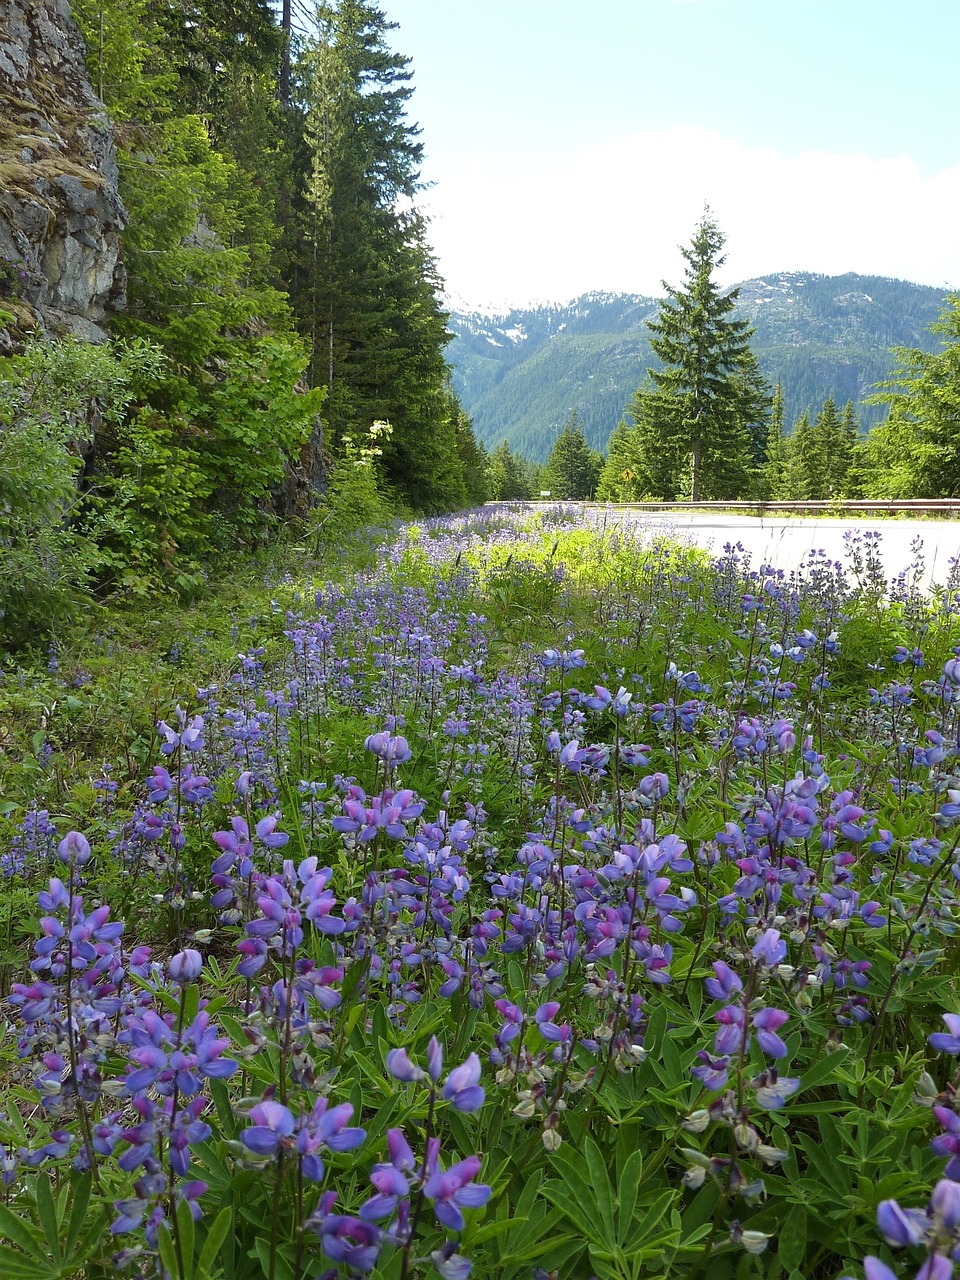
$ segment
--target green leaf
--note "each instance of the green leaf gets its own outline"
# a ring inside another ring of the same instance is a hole
[[[291,1263],[278,1248],[274,1256],[274,1280],[294,1280],[294,1272]],[[262,1237],[256,1241],[255,1250],[265,1276],[270,1276],[270,1241]]]
[[[45,1172],[37,1176],[36,1189],[36,1197],[38,1217],[50,1259],[58,1269],[61,1265],[62,1259],[60,1243],[60,1220],[54,1200],[49,1177]]]
[[[798,1094],[817,1087],[824,1082],[830,1079],[835,1067],[848,1064],[850,1060],[850,1052],[846,1049],[840,1049],[828,1054],[814,1062],[808,1070],[802,1075]]]
[[[194,1272],[195,1226],[189,1203],[186,1199],[181,1199],[176,1206],[176,1224],[179,1237],[180,1253],[183,1266],[183,1280],[190,1280]]]
[[[230,1207],[225,1207],[220,1212],[209,1228],[198,1261],[198,1272],[199,1280],[205,1280],[207,1274],[216,1260],[228,1233],[232,1220],[232,1213]]]
[[[799,1134],[799,1141],[806,1155],[811,1170],[817,1174],[824,1189],[829,1187],[842,1198],[850,1193],[849,1177],[844,1178],[844,1168],[829,1157],[820,1144],[806,1134]]]
[[[788,1213],[778,1235],[778,1259],[785,1268],[792,1271],[798,1269],[805,1258],[808,1236],[807,1213],[806,1208],[801,1204],[794,1204]]]
[[[644,1213],[634,1233],[635,1238],[641,1241],[647,1240],[652,1234],[655,1227],[659,1225],[673,1204],[680,1200],[682,1194],[677,1190],[672,1189],[664,1192],[653,1201]]]
[[[157,1244],[162,1264],[171,1277],[179,1277],[179,1267],[171,1231],[168,1223],[164,1222],[158,1231]]]
[[[604,1238],[611,1247],[615,1241],[614,1212],[613,1196],[606,1164],[598,1146],[591,1138],[587,1138],[584,1144],[584,1153],[589,1174],[591,1188],[593,1192],[593,1200],[602,1220],[604,1231]]]
[[[565,1182],[549,1181],[543,1185],[543,1195],[562,1212],[579,1231],[585,1240],[594,1240],[598,1239],[596,1217],[591,1213],[592,1205],[580,1195]]]
[[[63,1254],[68,1261],[72,1258],[86,1220],[92,1185],[92,1176],[87,1172],[76,1178],[73,1183],[73,1201],[64,1241]]]
[[[11,1241],[35,1259],[44,1263],[48,1260],[46,1250],[39,1236],[27,1222],[18,1216],[5,1205],[0,1203],[0,1232],[4,1239]]]
[[[623,1246],[631,1231],[632,1223],[643,1165],[643,1153],[639,1148],[630,1154],[618,1176],[619,1206],[618,1210],[617,1241]]]
[[[470,1232],[468,1238],[470,1247],[501,1235],[527,1224],[530,1220],[525,1217],[516,1217],[512,1216],[486,1223]]]
[[[51,1275],[46,1267],[42,1270],[38,1271],[37,1261],[25,1258],[23,1254],[16,1251],[5,1244],[0,1244],[0,1274],[7,1280],[38,1280],[38,1276]]]

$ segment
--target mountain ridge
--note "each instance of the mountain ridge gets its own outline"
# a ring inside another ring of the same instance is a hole
[[[480,440],[490,448],[506,438],[513,452],[535,461],[544,461],[571,410],[579,412],[589,444],[602,451],[633,394],[656,363],[646,335],[646,321],[657,316],[662,298],[638,294],[591,291],[565,304],[549,303],[497,312],[451,312],[447,327],[453,336],[446,352],[455,388]],[[829,395],[841,406],[852,399],[864,429],[881,419],[885,409],[862,402],[878,382],[890,377],[896,366],[893,346],[936,350],[939,340],[928,328],[941,314],[948,291],[900,280],[849,272],[837,277],[807,272],[774,272],[739,283],[736,313],[756,327],[751,345],[769,382],[782,381],[790,423],[806,409],[815,414]]]

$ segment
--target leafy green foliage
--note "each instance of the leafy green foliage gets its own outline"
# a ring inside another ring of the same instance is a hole
[[[122,422],[138,378],[157,374],[162,363],[159,351],[144,342],[99,347],[70,342],[56,343],[31,342],[22,356],[0,361],[0,618],[4,645],[15,646],[35,641],[72,618],[96,561],[95,548],[86,541],[78,519],[78,478],[98,436]]]

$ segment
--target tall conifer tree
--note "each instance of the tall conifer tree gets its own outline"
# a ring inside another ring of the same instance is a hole
[[[413,205],[419,188],[422,153],[418,127],[407,120],[406,109],[413,90],[409,59],[390,48],[386,37],[395,27],[370,0],[342,0],[317,5],[317,35],[306,43],[298,68],[299,100],[308,155],[304,187],[304,244],[298,307],[314,343],[313,380],[328,387],[325,415],[329,445],[381,418],[395,428],[383,455],[387,481],[404,499],[422,511],[449,506],[464,490],[462,463],[455,439],[461,426],[452,419],[443,350],[447,340],[446,317],[437,300],[440,283],[426,237],[425,221]]]
[[[643,469],[653,482],[651,492],[668,499],[686,490],[694,500],[740,496],[752,489],[756,463],[761,462],[769,396],[749,346],[751,329],[747,321],[732,318],[738,291],[721,293],[713,272],[725,261],[721,252],[725,238],[706,210],[689,247],[680,249],[687,264],[684,285],[676,289],[663,282],[668,294],[655,321],[650,322],[651,345],[663,368],[649,370],[651,385],[637,394],[629,409],[638,423],[639,439],[645,456]]]
[[[543,479],[544,487],[549,489],[553,498],[563,500],[581,500],[591,498],[596,490],[599,471],[597,457],[587,443],[579,414],[574,409],[569,416],[555,444],[546,464]]]
[[[791,497],[784,490],[787,466],[792,443],[786,433],[786,409],[782,383],[778,382],[774,390],[771,405],[766,459],[763,470],[763,482],[764,496],[777,500]]]

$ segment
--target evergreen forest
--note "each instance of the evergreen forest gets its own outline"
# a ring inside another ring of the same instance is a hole
[[[438,296],[441,285],[417,203],[422,143],[407,110],[413,89],[409,60],[394,50],[392,26],[370,0],[319,3],[303,31],[286,28],[267,1],[75,0],[71,10],[85,37],[90,81],[107,109],[117,147],[119,192],[128,217],[122,240],[127,305],[112,318],[108,346],[34,340],[0,362],[0,423],[3,431],[1,607],[8,643],[16,644],[63,620],[77,586],[142,597],[171,588],[185,598],[204,590],[209,557],[260,545],[293,521],[305,521],[339,490],[375,486],[381,513],[432,513],[475,505],[486,497],[486,462],[452,388],[443,352],[449,336]],[[6,260],[0,273],[0,304],[13,319],[24,264]]]

